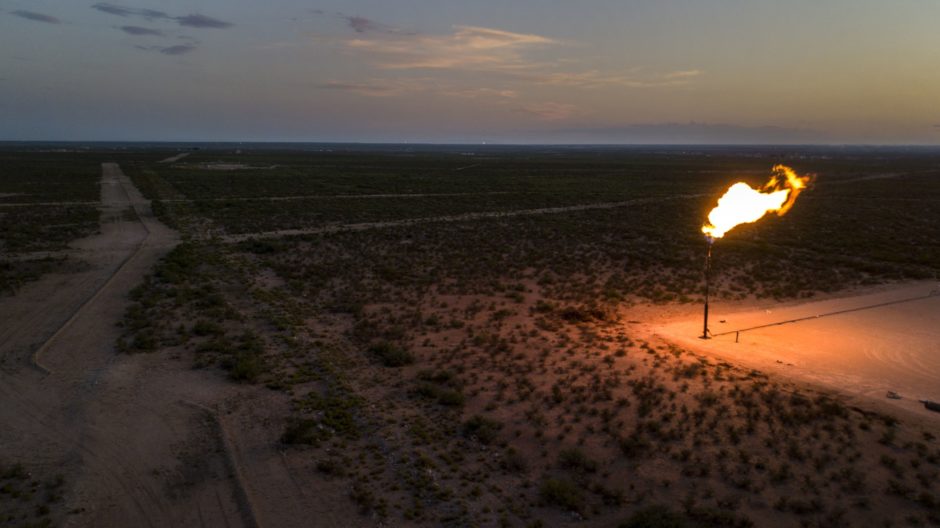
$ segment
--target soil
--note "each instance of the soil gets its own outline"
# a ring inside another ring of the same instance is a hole
[[[235,384],[210,371],[194,370],[184,353],[124,355],[115,349],[122,330],[117,326],[129,304],[129,293],[151,271],[157,260],[179,242],[179,236],[155,219],[148,203],[115,163],[103,164],[101,233],[72,243],[73,257],[87,263],[76,272],[48,275],[0,302],[0,424],[0,464],[21,463],[37,475],[62,474],[66,485],[62,503],[52,510],[53,522],[67,526],[338,526],[371,524],[349,500],[349,483],[320,476],[309,451],[284,447],[279,441],[290,396],[261,387]],[[822,384],[869,401],[873,397],[934,423],[936,415],[923,409],[918,398],[940,399],[940,369],[940,295],[932,295],[937,283],[915,283],[861,292],[849,296],[795,304],[713,304],[711,318],[712,339],[702,341],[699,305],[634,306],[623,319],[642,336],[679,344],[689,350],[806,383]],[[619,207],[644,202],[637,201],[332,227],[315,230],[263,233],[267,236],[402,225],[422,221],[447,221],[480,217],[543,214],[591,208]],[[888,390],[899,393],[902,400],[884,399]],[[124,214],[132,206],[138,218]],[[258,235],[227,237],[235,241]]]
[[[103,164],[101,233],[73,243],[76,257],[87,262],[83,272],[47,276],[0,303],[0,424],[0,462],[27,466],[33,475],[62,474],[66,487],[61,505],[52,510],[53,522],[69,526],[237,526],[253,524],[248,510],[243,506],[226,452],[220,424],[212,413],[188,402],[210,392],[215,399],[232,391],[224,381],[167,363],[156,356],[129,356],[116,353],[117,325],[128,303],[128,292],[142,280],[160,256],[178,242],[176,234],[155,220],[148,204],[116,164]],[[123,212],[131,205],[140,219],[127,220]]]
[[[709,324],[711,339],[700,339],[703,327],[701,307],[696,307],[653,326],[653,332],[692,350],[726,359],[734,363],[829,387],[845,393],[884,401],[921,415],[937,415],[926,410],[920,399],[940,400],[940,285],[933,280],[855,291],[853,295],[796,304],[765,303],[748,307],[712,303]],[[887,398],[889,391],[900,395],[901,399]]]

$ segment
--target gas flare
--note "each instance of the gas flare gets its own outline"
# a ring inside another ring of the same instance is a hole
[[[811,176],[799,176],[792,168],[782,165],[775,165],[772,170],[774,174],[766,185],[757,190],[742,181],[732,185],[718,201],[718,205],[708,214],[708,221],[702,228],[702,232],[712,239],[723,237],[729,231],[740,224],[755,222],[770,212],[776,212],[778,216],[782,216],[791,208],[797,197],[811,180]]]

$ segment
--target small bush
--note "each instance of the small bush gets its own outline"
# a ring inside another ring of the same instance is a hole
[[[197,336],[221,335],[225,332],[220,325],[216,323],[204,319],[200,319],[193,325],[193,333]]]
[[[545,503],[583,514],[585,507],[585,502],[583,493],[581,487],[568,480],[549,478],[544,481],[540,487],[540,496]]]
[[[321,439],[322,435],[318,430],[316,421],[309,419],[290,419],[281,438],[281,442],[285,444],[292,445],[306,444],[307,445],[317,445]]]
[[[493,442],[502,426],[499,422],[477,415],[463,424],[463,435],[469,438],[474,438],[482,444],[489,444]]]
[[[594,473],[597,469],[597,463],[589,458],[584,452],[577,448],[571,448],[561,451],[559,457],[559,465],[563,468],[579,472],[588,473]]]
[[[506,451],[500,463],[501,468],[508,473],[514,473],[516,474],[525,472],[528,465],[524,457],[515,449],[510,447]]]
[[[401,367],[414,363],[414,358],[411,353],[399,347],[388,342],[381,342],[374,345],[369,348],[369,353],[376,357],[385,367]]]
[[[323,459],[318,461],[316,465],[317,471],[326,475],[337,477],[346,476],[346,464],[341,460],[335,457],[333,458]]]
[[[643,509],[636,512],[626,521],[620,524],[618,528],[682,528],[687,526],[683,515],[673,511],[666,506],[658,505],[654,505]]]
[[[237,381],[254,382],[264,372],[264,363],[261,357],[254,353],[241,351],[236,354],[234,359],[230,364],[229,374],[232,379]]]

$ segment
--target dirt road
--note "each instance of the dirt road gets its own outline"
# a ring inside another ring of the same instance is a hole
[[[433,217],[413,218],[408,219],[323,226],[313,228],[291,229],[241,234],[224,235],[219,238],[225,242],[238,242],[251,239],[331,233],[350,231],[357,231],[432,223],[468,221],[493,218],[507,218],[521,216],[556,214],[580,211],[612,209],[673,200],[701,197],[701,193],[658,197],[642,198],[613,202],[604,202],[555,207],[550,207],[502,211],[493,211],[477,212]]]
[[[0,460],[22,463],[38,472],[62,473],[66,482],[65,502],[61,522],[66,526],[240,526],[254,524],[223,448],[223,437],[213,414],[192,403],[211,391],[220,396],[231,390],[224,381],[167,362],[154,355],[127,356],[116,353],[114,346],[120,330],[116,325],[127,306],[127,293],[145,277],[160,256],[177,243],[177,235],[154,219],[148,203],[116,164],[104,164],[101,185],[101,233],[73,243],[77,255],[88,263],[85,272],[48,276],[23,288],[16,296],[0,299],[0,424]],[[122,212],[132,206],[140,219],[130,221]]]
[[[164,159],[159,161],[159,163],[166,164],[175,162],[191,154],[190,152],[184,152]]]

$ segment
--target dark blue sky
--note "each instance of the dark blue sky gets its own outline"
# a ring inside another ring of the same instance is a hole
[[[936,143],[940,136],[940,31],[940,2],[907,0],[888,2],[866,0],[794,1],[511,1],[237,1],[67,2],[47,0],[0,0],[0,140],[243,140],[440,142],[871,143]]]

